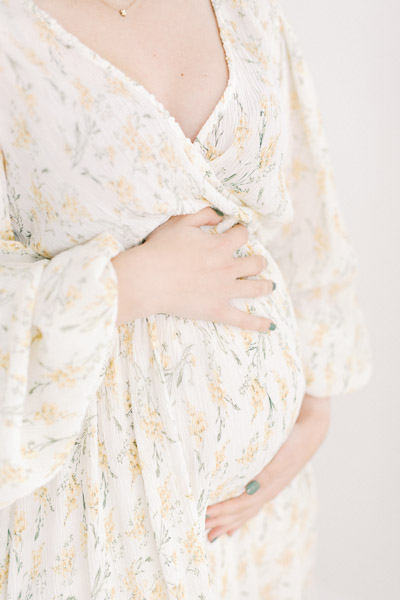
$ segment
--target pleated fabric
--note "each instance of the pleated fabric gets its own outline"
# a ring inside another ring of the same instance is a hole
[[[206,506],[239,495],[280,449],[295,424],[305,392],[321,397],[346,393],[365,385],[371,375],[372,355],[365,319],[356,294],[357,257],[348,235],[333,184],[332,171],[313,84],[295,35],[278,2],[262,0],[212,0],[229,69],[228,86],[193,143],[156,97],[81,42],[31,0],[0,1],[0,130],[1,160],[0,323],[0,597],[63,600],[83,599],[304,600],[309,597],[316,543],[316,486],[310,462],[273,501],[230,537],[223,535],[210,545],[205,530]],[[117,278],[110,259],[122,251],[144,242],[151,232],[173,215],[194,213],[208,205],[221,209],[225,216],[217,226],[203,229],[220,233],[239,221],[248,227],[249,239],[234,255],[264,254],[269,263],[256,278],[274,279],[278,287],[266,297],[232,299],[232,306],[273,319],[277,329],[259,333],[216,322],[186,319],[159,313],[116,327],[118,299]]]

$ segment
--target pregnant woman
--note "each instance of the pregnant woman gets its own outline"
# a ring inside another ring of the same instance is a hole
[[[0,0],[0,146],[1,150],[0,339],[0,598],[10,600],[240,600],[305,600],[310,587],[315,541],[316,492],[310,460],[328,429],[330,398],[364,386],[372,373],[369,336],[355,290],[357,258],[348,237],[334,189],[330,161],[312,81],[294,33],[276,0],[137,0],[131,4],[116,0]]]

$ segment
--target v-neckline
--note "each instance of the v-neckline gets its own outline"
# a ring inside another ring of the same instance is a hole
[[[74,48],[87,58],[122,81],[127,88],[136,90],[153,105],[164,119],[168,121],[171,127],[187,146],[194,150],[196,143],[201,144],[201,139],[205,134],[222,106],[226,104],[233,95],[237,77],[234,60],[231,53],[232,47],[229,38],[224,32],[224,16],[220,11],[221,0],[210,0],[211,7],[214,13],[220,40],[223,48],[228,72],[228,83],[222,95],[206,120],[203,124],[193,141],[185,134],[181,126],[160,100],[142,84],[138,82],[84,43],[74,34],[65,29],[57,19],[36,4],[34,0],[22,0],[23,5],[33,14],[48,25],[51,30],[57,35],[59,40],[68,48]]]

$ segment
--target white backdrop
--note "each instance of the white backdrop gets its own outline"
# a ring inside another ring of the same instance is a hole
[[[332,399],[332,421],[328,436],[312,460],[316,468],[319,491],[319,531],[317,573],[317,600],[400,600],[400,383],[400,282],[400,234],[400,126],[400,13],[398,0],[335,0],[279,0],[300,40],[304,56],[312,71],[332,158],[337,191],[360,261],[360,270],[357,282],[360,302],[364,308],[371,335],[374,355],[374,370],[370,385],[362,390]]]

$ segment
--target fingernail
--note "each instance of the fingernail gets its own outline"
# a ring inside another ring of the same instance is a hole
[[[246,485],[246,492],[251,495],[252,494],[256,492],[260,487],[260,485],[258,481],[257,480],[253,480]]]
[[[271,330],[275,330],[276,328],[276,324],[272,322],[271,321],[269,328]]]
[[[218,536],[216,536],[212,541],[211,539],[211,543],[212,543],[216,540]]]
[[[276,285],[275,281],[272,281],[273,287],[273,291],[274,289],[275,291]]]
[[[220,216],[224,216],[224,214],[220,209],[213,207],[212,207],[215,212]]]
[[[210,518],[210,516],[206,514],[205,516],[206,518]]]

